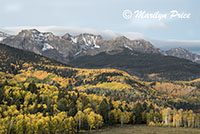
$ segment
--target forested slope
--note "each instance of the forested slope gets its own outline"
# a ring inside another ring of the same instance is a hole
[[[135,124],[165,125],[176,126],[199,127],[200,115],[196,114],[199,110],[199,97],[195,96],[188,99],[174,94],[167,93],[159,89],[158,83],[148,83],[140,80],[136,77],[134,77],[123,71],[112,69],[87,69],[73,68],[59,63],[44,57],[28,52],[9,47],[2,44],[0,46],[0,129],[0,133],[57,133],[74,133],[82,130],[97,129],[103,126],[121,123],[121,125],[130,123]],[[172,117],[177,117],[173,120],[169,119]]]

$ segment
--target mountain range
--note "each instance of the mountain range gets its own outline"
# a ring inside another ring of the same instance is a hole
[[[183,48],[179,47],[180,48],[173,48],[169,50],[167,50],[164,54],[171,56],[173,56],[185,59],[198,63],[200,63],[200,55],[193,53]]]
[[[101,35],[95,35],[86,33],[75,36],[68,34],[61,36],[57,36],[50,32],[41,32],[35,29],[29,30],[23,30],[16,35],[10,35],[1,32],[0,35],[1,43],[17,48],[33,52],[37,54],[42,55],[60,62],[73,66],[87,68],[115,68],[124,70],[133,75],[139,76],[143,78],[154,78],[158,79],[181,80],[187,80],[193,79],[198,77],[200,72],[200,63],[200,56],[182,48],[173,48],[167,51],[161,50],[152,45],[149,41],[143,40],[131,40],[123,36],[108,40],[104,39]]]

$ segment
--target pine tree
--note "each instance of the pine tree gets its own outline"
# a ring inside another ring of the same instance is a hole
[[[133,112],[133,116],[135,116],[135,120],[136,124],[141,124],[142,122],[142,114],[143,110],[142,105],[138,102],[135,106]]]
[[[57,103],[57,108],[61,111],[67,111],[68,109],[67,104],[67,100],[64,98],[63,98],[59,99],[59,101]]]
[[[109,115],[109,122],[108,120],[109,125],[113,125],[115,122],[115,117],[113,112],[109,112],[108,117]]]
[[[36,93],[37,95],[37,87],[34,81],[32,81],[28,86],[27,90],[31,92],[32,93]]]
[[[71,116],[75,116],[77,112],[76,103],[73,101],[72,101],[69,106],[69,110],[68,115]]]
[[[109,112],[107,100],[104,98],[100,104],[99,109],[99,111],[98,111],[101,116],[103,116],[104,122],[107,123],[108,123],[108,114]]]

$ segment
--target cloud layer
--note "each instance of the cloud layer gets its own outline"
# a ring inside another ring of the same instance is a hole
[[[133,32],[117,32],[110,30],[103,30],[99,31],[94,29],[88,28],[77,28],[71,27],[53,26],[35,26],[37,27],[31,26],[23,26],[21,27],[4,27],[0,28],[0,32],[1,31],[11,34],[16,34],[22,30],[25,29],[36,29],[42,32],[52,32],[56,35],[62,36],[63,35],[67,33],[74,35],[77,35],[83,33],[88,33],[97,35],[101,35],[102,36],[106,39],[117,38],[115,37],[121,36],[125,36],[130,39],[134,40],[139,39],[144,39],[144,37],[141,33]]]
[[[164,50],[167,50],[171,48],[175,48],[179,47],[187,49],[195,53],[196,53],[200,54],[200,40],[151,40],[149,41],[157,47]]]

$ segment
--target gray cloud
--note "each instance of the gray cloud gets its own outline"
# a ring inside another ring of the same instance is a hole
[[[38,27],[30,26],[22,26],[20,27],[4,27],[0,28],[0,32],[1,31],[11,34],[16,34],[22,30],[25,29],[36,29],[42,32],[52,32],[56,35],[57,35],[61,36],[67,33],[69,33],[73,35],[77,35],[83,33],[89,33],[97,35],[101,35],[105,38],[108,39],[115,38],[119,36],[126,36],[128,38],[133,40],[138,39],[144,39],[144,37],[141,33],[133,32],[117,32],[110,30],[99,30],[99,31],[94,29],[88,28],[77,28],[71,27],[53,26],[36,26]]]

